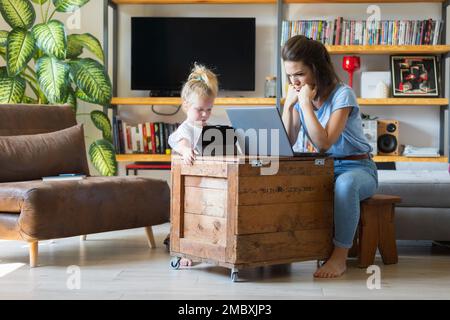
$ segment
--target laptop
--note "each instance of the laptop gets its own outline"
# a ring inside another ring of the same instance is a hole
[[[240,107],[238,108],[226,108],[226,112],[232,126],[235,130],[239,146],[242,152],[246,155],[256,156],[260,155],[297,157],[326,157],[331,155],[327,153],[311,152],[294,152],[290,142],[279,112],[276,107]]]
[[[234,130],[232,127],[224,125],[209,125],[203,127],[201,137],[201,149],[202,147],[201,154],[203,156],[212,156],[233,155],[237,155],[238,151],[236,147],[237,139],[234,135]],[[233,137],[230,140],[229,136]]]

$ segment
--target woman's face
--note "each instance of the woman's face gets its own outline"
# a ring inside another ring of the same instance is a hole
[[[192,101],[185,103],[185,109],[187,114],[187,118],[192,122],[202,123],[200,124],[205,127],[206,121],[210,118],[212,108],[214,103],[215,97],[193,97]]]
[[[315,81],[314,76],[311,69],[300,61],[285,61],[284,64],[286,73],[289,78],[290,82],[298,92],[305,83],[313,87],[315,86]]]

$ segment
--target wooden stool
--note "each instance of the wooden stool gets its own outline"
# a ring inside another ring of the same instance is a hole
[[[373,264],[377,248],[378,248],[384,264],[394,264],[398,262],[398,256],[396,247],[394,217],[395,213],[395,203],[401,202],[401,197],[395,196],[377,194],[361,202],[360,218],[358,231],[355,236],[354,245],[350,251],[349,256],[356,253],[359,258],[359,267],[366,268]]]

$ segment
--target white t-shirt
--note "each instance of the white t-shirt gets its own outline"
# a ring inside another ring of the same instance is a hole
[[[177,130],[170,135],[168,139],[168,142],[172,149],[178,152],[179,142],[181,139],[185,139],[189,141],[192,148],[201,154],[202,146],[201,139],[202,129],[204,129],[200,126],[196,126],[186,120],[177,128]]]

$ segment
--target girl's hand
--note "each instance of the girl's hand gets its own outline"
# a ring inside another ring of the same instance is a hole
[[[290,84],[288,88],[288,90],[285,102],[285,106],[292,108],[298,101],[298,93],[292,84]]]
[[[310,103],[315,97],[317,93],[317,90],[311,86],[307,84],[306,84],[304,85],[303,85],[298,93],[298,98],[300,102],[301,105],[310,104]]]
[[[194,161],[196,157],[196,153],[193,149],[189,148],[184,148],[183,152],[182,153],[182,158],[184,162],[184,164],[189,165],[193,165],[193,161]]]

